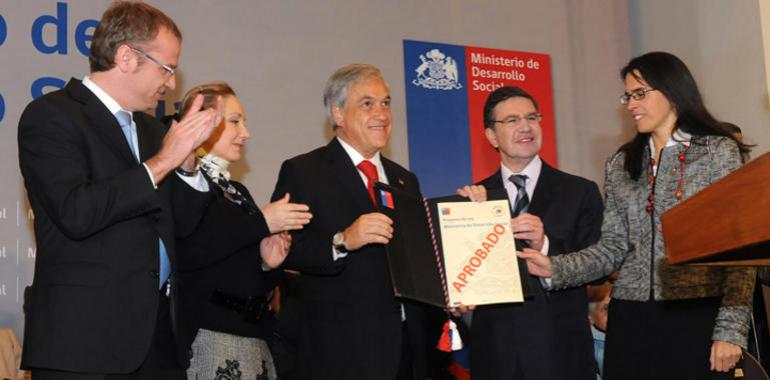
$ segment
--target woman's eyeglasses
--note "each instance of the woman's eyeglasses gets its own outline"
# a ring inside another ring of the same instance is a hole
[[[655,89],[649,88],[640,88],[634,90],[630,92],[626,92],[618,98],[622,105],[627,105],[631,99],[638,101],[643,100],[647,93],[651,91],[655,91]]]

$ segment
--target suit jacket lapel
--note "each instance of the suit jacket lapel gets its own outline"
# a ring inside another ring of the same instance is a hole
[[[543,161],[543,163],[538,181],[533,192],[531,201],[527,212],[534,215],[541,215],[549,206],[558,188],[558,182],[555,177],[555,170]],[[495,189],[504,188],[502,176],[499,169],[496,173],[479,183],[490,189]],[[511,207],[515,207],[512,203]]]
[[[407,184],[407,179],[402,177],[399,170],[397,169],[396,164],[386,158],[381,156],[381,161],[383,165],[388,182],[388,184],[401,190],[408,191]]]
[[[127,141],[114,115],[111,114],[107,108],[89,89],[82,85],[81,81],[72,78],[65,88],[72,97],[84,104],[84,112],[89,122],[89,126],[105,143],[112,150],[120,157],[130,163],[136,164],[136,160],[131,152]]]
[[[478,183],[484,186],[487,190],[498,189],[505,189],[503,182],[501,171],[499,168],[494,174]],[[510,202],[509,203],[511,213],[513,213],[513,209],[515,205]]]
[[[544,215],[544,211],[548,208],[559,189],[557,181],[555,177],[555,170],[543,161],[540,175],[532,196],[528,211],[530,214],[537,215]]]
[[[497,189],[504,188],[501,171],[499,168],[494,174],[478,183],[484,185],[486,189]]]
[[[137,134],[139,145],[140,161],[142,162],[153,156],[156,152],[160,150],[160,143],[162,139],[158,134],[162,135],[164,131],[158,128],[158,125],[152,125],[147,120],[149,117],[145,114],[137,112],[134,115],[134,119],[137,126]]]
[[[326,155],[331,167],[332,174],[340,182],[347,193],[352,197],[357,208],[365,212],[373,212],[375,210],[368,192],[356,168],[348,155],[335,137],[327,146]]]

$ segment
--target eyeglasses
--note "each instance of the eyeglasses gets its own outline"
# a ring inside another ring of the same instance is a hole
[[[656,91],[656,89],[648,88],[640,88],[634,90],[630,92],[626,92],[618,98],[622,105],[627,105],[631,99],[639,101],[645,98],[646,94],[651,91]]]
[[[542,119],[542,115],[539,113],[531,113],[526,115],[520,116],[522,115],[512,115],[502,120],[493,120],[494,123],[501,123],[507,126],[513,126],[518,124],[522,120],[526,120],[527,124],[532,124],[539,123]]]
[[[174,74],[177,69],[166,64],[162,63],[153,57],[146,53],[140,50],[133,47],[130,47],[130,49],[139,55],[149,60],[158,65],[166,71],[168,76],[170,76]]]

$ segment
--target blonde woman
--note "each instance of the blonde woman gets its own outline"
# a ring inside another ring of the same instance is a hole
[[[271,335],[272,317],[267,296],[277,283],[279,275],[274,269],[281,265],[287,254],[292,237],[285,231],[299,229],[312,218],[307,206],[290,203],[288,193],[280,200],[260,208],[243,185],[230,179],[229,164],[241,159],[245,143],[252,135],[246,127],[246,116],[243,106],[230,86],[219,82],[200,85],[190,90],[183,101],[179,112],[183,114],[197,93],[204,95],[204,108],[221,97],[224,105],[223,121],[200,149],[199,169],[204,173],[213,194],[201,222],[192,234],[178,241],[180,276],[184,318],[188,323],[183,333],[192,341],[191,351],[192,355],[188,379],[238,378],[249,379],[277,379],[267,340]]]

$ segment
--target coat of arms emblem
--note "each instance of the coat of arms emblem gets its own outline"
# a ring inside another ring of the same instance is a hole
[[[456,61],[451,57],[449,57],[437,49],[433,49],[419,56],[422,63],[415,69],[417,76],[412,82],[414,85],[430,89],[450,90],[463,88],[458,81],[458,70]]]

